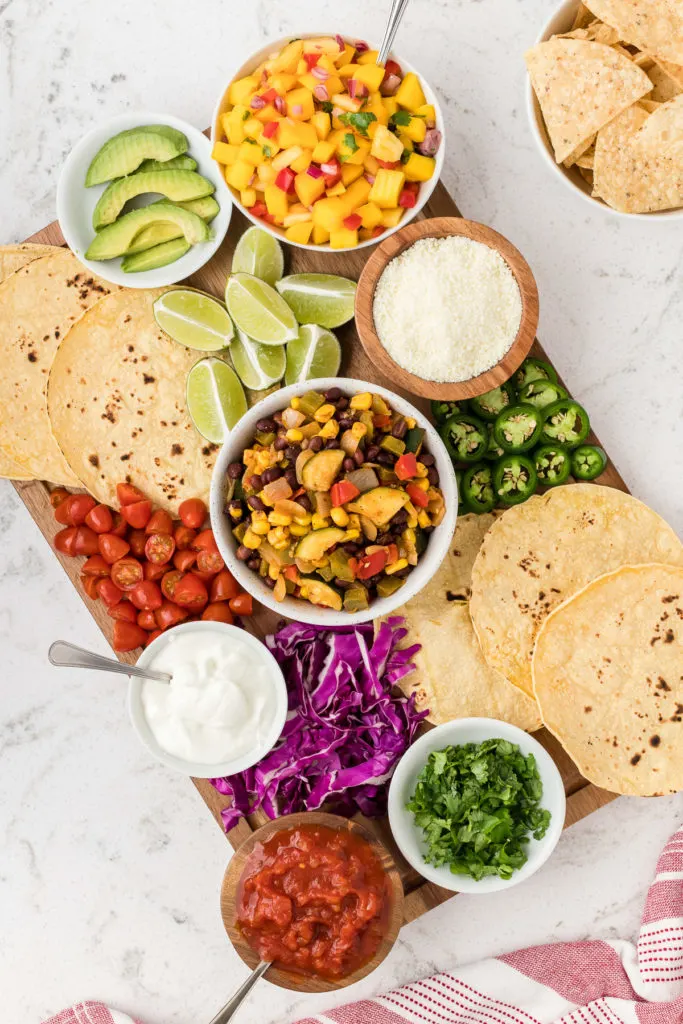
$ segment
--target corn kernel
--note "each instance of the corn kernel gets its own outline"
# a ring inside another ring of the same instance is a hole
[[[269,531],[270,527],[266,519],[265,521],[252,522],[251,531],[258,536],[266,536]]]
[[[417,462],[417,474],[416,474],[418,478],[426,478],[428,474],[428,469],[422,462]]]
[[[330,511],[330,516],[335,525],[341,528],[346,528],[349,524],[349,516],[342,507],[335,507]]]
[[[361,532],[360,530],[354,528],[352,529],[347,529],[344,536],[344,541],[354,541],[360,538]]]
[[[404,538],[407,544],[414,546],[416,541],[416,535],[414,529],[407,528],[404,532]]]
[[[407,512],[408,516],[407,526],[413,530],[418,524],[418,517],[417,512],[415,508],[411,502],[407,502],[404,506],[405,511]]]
[[[299,429],[295,428],[291,428],[287,430],[285,437],[289,441],[295,443],[301,442],[303,439],[303,434]]]
[[[299,397],[295,396],[290,399],[290,407],[296,410],[300,409],[300,401]]]
[[[262,542],[262,537],[255,534],[252,529],[248,528],[242,540],[243,545],[252,550],[255,550],[259,548]]]
[[[301,537],[305,536],[308,532],[310,532],[307,526],[300,525],[296,525],[294,522],[289,528],[291,535],[297,537]]]
[[[411,429],[415,428],[416,424],[416,420],[414,418],[410,417],[406,417],[406,423],[408,428]]]
[[[316,513],[313,513],[311,520],[312,529],[315,530],[326,528],[329,524],[329,519]]]
[[[372,395],[369,393],[362,393],[353,396],[350,401],[350,408],[354,410],[370,410],[372,403]]]
[[[407,567],[409,563],[406,558],[399,558],[398,560],[391,564],[385,567],[384,572],[389,575],[393,574]]]
[[[274,564],[270,564],[268,570],[268,575],[271,579],[276,580],[280,577],[280,567]]]
[[[308,598],[308,588],[302,586],[301,588],[300,586],[300,594],[301,598],[305,599]]]
[[[362,439],[366,435],[367,431],[367,425],[359,421],[357,421],[352,424],[351,429],[352,436],[358,440]]]
[[[361,530],[361,524],[360,517],[357,513],[349,514],[349,528]]]
[[[422,477],[415,480],[415,486],[424,491],[428,491],[430,487],[429,481],[426,477]]]
[[[422,528],[426,528],[431,525],[431,521],[429,515],[424,509],[419,511],[418,516],[418,525]]]
[[[331,404],[327,403],[320,406],[315,412],[314,417],[316,421],[323,424],[328,422],[334,415],[336,411],[336,407]]]
[[[286,514],[278,513],[273,511],[273,512],[268,513],[268,522],[274,526],[289,527],[292,522],[292,517]]]
[[[339,432],[339,425],[337,421],[331,419],[320,429],[319,434],[320,438],[330,439],[335,438]]]
[[[311,516],[308,512],[305,515],[299,516],[294,517],[294,523],[300,526],[309,526],[311,523]]]
[[[229,509],[229,513],[232,518],[237,520],[241,518],[242,514],[241,508],[234,507]]]

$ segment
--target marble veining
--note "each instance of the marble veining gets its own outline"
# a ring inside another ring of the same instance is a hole
[[[190,1024],[209,1019],[247,972],[224,935],[218,908],[219,885],[231,849],[190,784],[150,762],[127,724],[123,684],[102,674],[52,670],[45,655],[51,639],[62,638],[106,651],[96,626],[8,484],[0,484],[0,689],[0,983],[5,1021],[33,1024],[72,1001],[97,997],[138,1015],[149,1024]],[[541,300],[539,335],[576,397],[587,404],[598,432],[633,491],[683,530],[683,488],[681,325],[683,317],[680,222],[623,220],[589,206],[567,191],[540,161],[526,121],[522,55],[554,8],[551,0],[412,0],[397,40],[397,51],[427,73],[444,104],[448,145],[445,180],[464,214],[501,230],[522,250],[537,276]],[[3,241],[21,240],[52,219],[59,166],[75,141],[97,121],[126,109],[169,111],[203,128],[232,69],[269,38],[318,27],[379,40],[388,3],[212,0],[189,6],[174,0],[70,0],[0,0],[0,206]],[[529,882],[504,894],[458,898],[404,929],[391,956],[376,973],[341,998],[356,998],[468,960],[531,943],[582,937],[633,937],[659,848],[683,817],[683,796],[652,801],[620,799],[565,833],[552,860]],[[341,1001],[339,996],[302,997],[261,984],[240,1016],[244,1024],[286,1021]]]

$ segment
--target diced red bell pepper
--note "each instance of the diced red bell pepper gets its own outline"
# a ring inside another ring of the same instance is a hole
[[[378,414],[373,415],[373,423],[374,427],[381,430],[385,430],[391,427],[392,421],[390,415],[376,413]]]
[[[313,53],[304,53],[303,58],[307,65],[309,71],[317,64],[320,59],[321,54]]]
[[[395,75],[402,79],[403,75],[401,66],[395,61],[390,59],[386,61],[385,68],[385,73],[384,77],[385,79],[390,75]]]
[[[416,204],[417,198],[415,193],[404,188],[400,193],[398,203],[399,207],[408,208],[413,208]]]
[[[362,217],[358,214],[352,214],[343,219],[344,228],[345,227],[350,230],[356,230],[361,226],[362,222]]]
[[[387,564],[390,565],[397,561],[399,556],[398,553],[398,548],[396,544],[393,543],[386,546],[387,554]]]
[[[271,121],[266,123],[263,129],[263,136],[266,138],[272,138],[277,131],[278,127],[278,121]]]
[[[354,484],[347,480],[342,480],[332,486],[330,492],[330,496],[333,507],[338,507],[356,498],[361,492]]]
[[[371,578],[383,570],[388,563],[387,550],[383,548],[368,555],[366,554],[359,560],[356,572],[357,578],[362,580]]]
[[[263,217],[268,213],[266,204],[262,201],[257,201],[250,209],[251,215],[258,217]]]
[[[278,94],[274,88],[270,88],[265,92],[261,94],[261,99],[263,99],[267,104],[274,103],[275,99],[277,98]]]
[[[353,556],[349,558],[348,563],[350,571],[353,573],[354,577],[357,575],[358,563],[358,559]]]
[[[335,157],[321,164],[321,169],[325,178],[326,184],[328,187],[334,184],[341,178],[341,165],[338,159]]]
[[[420,183],[418,182],[409,181],[404,183],[403,190],[411,191],[417,195],[419,191],[420,187]]]
[[[296,565],[285,566],[282,572],[284,577],[291,582],[296,583],[298,578],[298,571]]]
[[[394,471],[399,480],[408,480],[417,476],[417,462],[415,454],[411,452],[406,452],[398,458],[394,466]]]
[[[372,238],[378,237],[384,233],[385,229],[382,225],[377,225],[372,232]]]
[[[275,185],[286,193],[293,192],[294,190],[294,182],[296,175],[289,167],[285,167],[277,175],[275,179]]]
[[[406,490],[414,506],[421,508],[427,508],[429,500],[426,492],[424,491],[414,483],[406,485]]]
[[[393,170],[400,166],[400,161],[385,161],[377,158],[377,162],[381,168]]]

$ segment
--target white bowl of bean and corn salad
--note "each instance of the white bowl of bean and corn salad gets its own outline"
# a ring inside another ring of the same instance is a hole
[[[221,554],[238,583],[265,606],[288,618],[319,625],[349,625],[383,617],[406,603],[430,580],[446,555],[455,528],[458,500],[456,477],[444,445],[425,415],[405,400],[378,385],[346,378],[323,378],[286,387],[259,401],[237,424],[216,461],[211,488],[211,522]]]

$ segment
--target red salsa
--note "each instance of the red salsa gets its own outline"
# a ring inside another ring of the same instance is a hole
[[[367,841],[348,831],[338,831],[325,826],[302,826],[280,832],[256,848],[247,863],[241,882],[238,897],[237,922],[247,941],[263,960],[275,961],[279,967],[332,979],[342,978],[368,962],[377,951],[385,931],[390,899],[389,883],[379,858]]]

